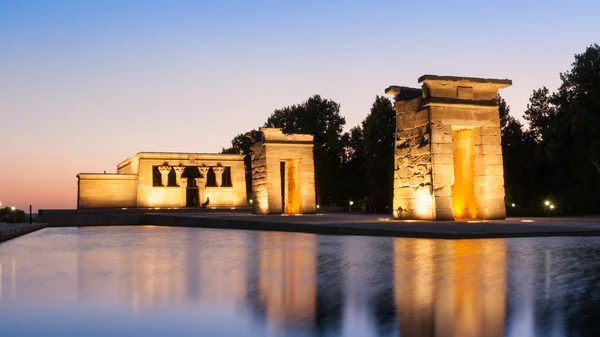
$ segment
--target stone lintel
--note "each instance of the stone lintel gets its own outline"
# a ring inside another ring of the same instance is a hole
[[[108,173],[79,173],[76,177],[80,180],[138,180],[138,174],[130,174]]]
[[[429,97],[423,100],[423,104],[425,107],[430,106],[437,106],[468,107],[473,107],[490,108],[497,109],[498,106],[496,100],[473,100],[453,98],[441,97]]]
[[[424,99],[443,99],[442,104],[452,105],[471,102],[471,106],[495,106],[498,92],[501,89],[512,85],[512,80],[506,80],[449,76],[424,75],[418,80],[422,84]]]
[[[512,85],[512,80],[508,79],[503,79],[481,78],[474,77],[454,76],[442,76],[426,74],[418,78],[418,83],[428,81],[451,82],[463,82],[460,84],[467,82],[479,83],[492,84],[496,84],[500,88],[505,88]]]

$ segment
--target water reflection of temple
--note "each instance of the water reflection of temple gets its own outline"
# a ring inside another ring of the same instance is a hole
[[[395,297],[401,336],[434,336],[439,337],[462,336],[504,336],[504,330],[506,293],[506,250],[504,240],[463,240],[456,241],[416,239],[396,239],[394,243],[394,269]]]
[[[258,293],[263,306],[268,326],[272,328],[282,328],[286,325],[293,325],[312,326],[315,318],[316,307],[317,251],[317,237],[311,234],[262,232],[258,234]]]
[[[78,265],[77,269],[79,301],[101,303],[129,302],[134,309],[149,309],[157,307],[172,307],[190,303],[199,304],[206,303],[218,307],[220,311],[229,308],[235,309],[245,302],[247,282],[246,274],[247,256],[246,234],[239,232],[172,230],[174,229],[148,226],[140,233],[136,233],[138,242],[132,242],[129,235],[119,235],[120,229],[114,228],[116,232],[109,245],[121,248],[113,250],[106,248],[106,236],[98,236],[83,232],[79,237]],[[162,235],[161,231],[169,231],[168,235]],[[122,229],[126,232],[132,229]]]

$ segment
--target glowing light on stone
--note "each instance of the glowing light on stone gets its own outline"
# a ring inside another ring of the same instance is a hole
[[[474,219],[478,217],[476,212],[477,206],[474,191],[474,133],[472,129],[453,131],[453,145],[454,167],[454,183],[451,188],[452,192],[452,208],[455,219]]]

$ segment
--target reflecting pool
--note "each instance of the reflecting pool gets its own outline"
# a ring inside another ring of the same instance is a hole
[[[0,244],[0,336],[379,336],[600,336],[600,238],[534,238],[467,240],[442,240],[313,235],[309,234],[144,226],[125,227],[49,228]]]

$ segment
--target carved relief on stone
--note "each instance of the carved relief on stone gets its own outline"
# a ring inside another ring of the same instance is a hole
[[[204,164],[202,164],[202,165],[198,167],[198,169],[201,175],[202,175],[205,179],[208,171],[209,171],[209,167]]]
[[[170,166],[162,165],[164,166],[159,166],[158,169],[161,175],[161,183],[163,186],[164,187],[168,186],[168,176],[171,170],[171,166]]]
[[[161,174],[166,174],[170,173],[171,169],[171,167],[169,166],[159,166],[158,169]]]
[[[224,171],[224,167],[219,163],[216,166],[212,168],[214,173],[215,173],[215,178],[217,187],[220,187],[222,184],[222,175]]]
[[[176,175],[176,184],[179,186],[183,186],[182,183],[181,177],[185,167],[181,164],[178,166],[173,167],[174,170]],[[187,183],[187,178],[186,181]]]

